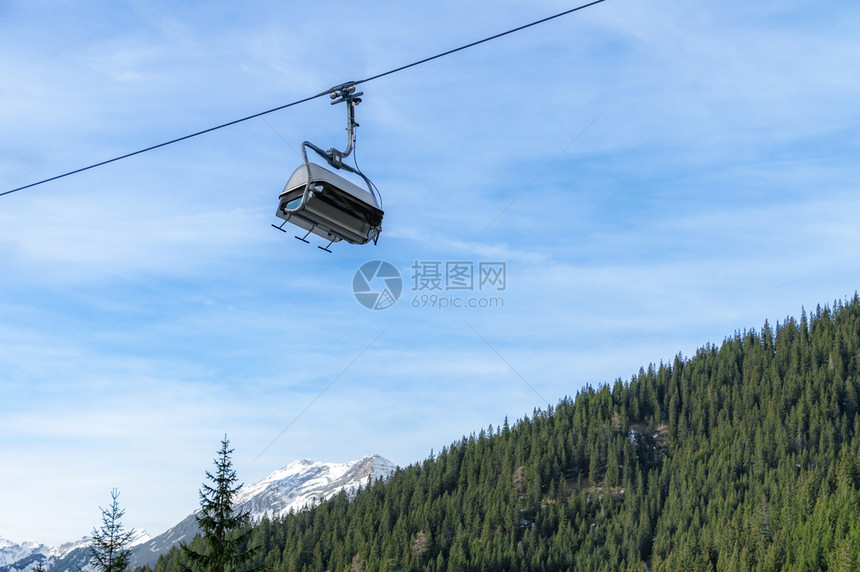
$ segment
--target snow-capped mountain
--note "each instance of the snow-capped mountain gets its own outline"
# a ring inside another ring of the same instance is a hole
[[[33,570],[39,562],[42,562],[46,570],[56,571],[83,572],[88,572],[92,569],[88,566],[89,556],[89,548],[92,543],[91,537],[83,537],[76,541],[69,542],[53,548],[42,544],[27,542],[19,544],[0,538],[0,572],[23,572]],[[133,547],[152,539],[145,531],[135,531],[130,540],[129,547]]]
[[[396,468],[393,463],[377,455],[369,455],[358,460],[342,463],[325,463],[305,459],[293,462],[258,482],[241,488],[235,500],[237,510],[250,512],[251,520],[260,520],[264,516],[274,518],[318,504],[342,491],[351,496],[370,481],[388,478]],[[40,560],[48,572],[88,572],[89,548],[91,540],[86,538],[54,548],[33,542],[19,544],[0,538],[0,572],[31,572]],[[199,531],[194,512],[158,537],[150,538],[144,531],[138,531],[131,544],[131,567],[154,564],[159,556],[178,543],[191,540]]]
[[[57,561],[76,549],[89,547],[91,540],[85,537],[78,541],[70,542],[54,548],[35,542],[26,542],[19,544],[6,539],[0,538],[0,572],[20,572],[33,569],[40,562],[48,563]]]
[[[0,572],[4,572],[7,570],[17,570],[13,568],[8,567],[18,563],[23,563],[36,562],[40,554],[47,552],[50,548],[42,544],[31,542],[25,542],[21,544],[17,544],[0,536]]]
[[[284,468],[274,472],[259,482],[242,488],[236,498],[236,505],[241,510],[250,510],[252,520],[258,520],[267,514],[270,518],[285,515],[291,511],[299,511],[304,507],[319,503],[343,491],[352,497],[360,486],[366,486],[369,479],[387,478],[396,468],[391,462],[377,455],[370,455],[358,460],[339,464],[317,462],[307,459],[292,462]]]

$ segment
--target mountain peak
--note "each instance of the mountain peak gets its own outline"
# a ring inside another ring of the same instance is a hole
[[[236,496],[236,506],[241,510],[249,510],[252,519],[259,519],[266,515],[277,517],[300,510],[306,506],[311,506],[335,495],[342,491],[351,496],[370,479],[387,478],[396,468],[394,464],[379,455],[371,454],[356,460],[342,463],[325,462],[303,459],[292,462],[256,483],[244,486]]]

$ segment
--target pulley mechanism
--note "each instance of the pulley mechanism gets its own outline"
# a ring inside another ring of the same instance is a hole
[[[347,103],[347,146],[343,152],[331,147],[326,151],[307,141],[302,143],[302,155],[304,163],[293,172],[280,196],[276,216],[284,221],[280,226],[271,225],[285,233],[284,225],[289,222],[305,230],[305,235],[295,237],[304,242],[310,234],[315,234],[329,241],[327,246],[318,248],[331,252],[329,248],[333,243],[343,240],[353,244],[376,243],[380,234],[383,215],[380,196],[372,182],[357,168],[343,162],[353,152],[355,141],[355,106],[360,103],[362,92],[356,92],[355,82],[349,82],[330,89],[331,104]],[[367,186],[366,190],[328,169],[308,161],[307,148],[315,152],[336,170],[344,170],[359,176]]]

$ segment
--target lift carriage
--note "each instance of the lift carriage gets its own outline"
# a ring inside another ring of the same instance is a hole
[[[315,234],[329,241],[327,246],[318,248],[329,252],[332,244],[343,240],[352,244],[376,243],[379,237],[383,215],[380,196],[374,185],[358,168],[344,164],[343,160],[351,154],[354,146],[354,128],[359,125],[355,122],[354,107],[361,101],[353,83],[347,83],[332,90],[330,94],[334,104],[346,102],[348,118],[347,126],[348,140],[346,149],[342,152],[331,147],[327,152],[307,141],[302,144],[302,155],[304,163],[293,172],[280,196],[276,216],[284,221],[280,226],[271,225],[285,233],[284,225],[289,222],[305,230],[305,235],[295,237],[306,243],[309,234]],[[366,190],[335,173],[317,164],[309,162],[307,155],[308,148],[320,155],[331,167],[358,175],[366,183]]]

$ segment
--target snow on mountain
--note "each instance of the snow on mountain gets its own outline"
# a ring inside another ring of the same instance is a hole
[[[368,480],[385,479],[397,468],[389,461],[377,455],[370,455],[358,460],[344,463],[325,463],[304,459],[293,462],[253,485],[242,487],[235,500],[238,510],[250,510],[252,520],[258,520],[264,516],[279,517],[288,514],[291,510],[296,512],[307,506],[317,504],[343,491],[350,496],[354,495],[359,487],[368,485]]]
[[[396,468],[393,463],[377,455],[369,455],[358,460],[342,463],[325,463],[305,459],[293,462],[256,483],[242,487],[236,497],[234,505],[240,511],[248,510],[253,521],[266,517],[275,518],[318,504],[342,491],[351,497],[360,488],[375,480],[388,478]],[[0,537],[0,572],[31,572],[40,560],[49,572],[88,572],[92,569],[88,564],[91,538],[85,538],[53,548],[33,542],[18,544]],[[154,564],[159,556],[178,543],[191,540],[199,531],[194,513],[162,534],[152,539],[145,531],[137,531],[131,541],[131,567]]]
[[[37,561],[38,556],[50,550],[47,546],[34,542],[26,542],[19,544],[7,539],[0,537],[0,572],[4,572],[8,570],[17,570],[17,568],[9,568],[17,563],[22,562]]]
[[[78,549],[87,548],[92,544],[92,538],[84,535],[81,539],[63,544],[55,548],[50,549],[48,555],[55,558],[61,558]],[[144,530],[134,530],[127,546],[130,548],[149,541],[152,537]]]
[[[92,543],[91,537],[82,537],[81,539],[63,544],[54,548],[33,542],[27,542],[19,544],[0,538],[0,572],[30,572],[41,561],[46,569],[52,572],[90,572],[94,569],[89,566],[89,548]],[[134,531],[128,546],[132,548],[140,544],[148,542],[152,538],[145,530]]]
[[[88,547],[92,542],[92,538],[85,536],[77,540],[65,543],[57,547],[49,549],[47,556],[55,558],[62,558],[71,552],[75,550]]]

